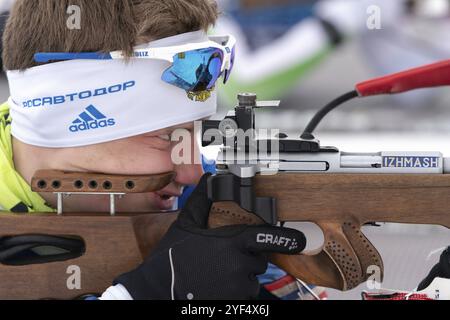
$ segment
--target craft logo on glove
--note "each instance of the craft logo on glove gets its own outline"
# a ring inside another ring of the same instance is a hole
[[[298,244],[296,240],[285,237],[274,236],[273,234],[267,234],[259,233],[257,236],[257,243],[269,244],[287,247],[291,250],[297,248]]]
[[[73,121],[72,125],[70,126],[69,130],[74,133],[82,131],[90,130],[108,127],[116,125],[115,119],[109,118],[107,117],[96,108],[92,104],[86,108],[84,112],[81,113],[77,119]]]

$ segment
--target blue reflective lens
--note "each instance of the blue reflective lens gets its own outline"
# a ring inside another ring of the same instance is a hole
[[[198,92],[207,90],[212,88],[221,75],[221,70],[223,59],[223,54],[221,50],[216,48],[207,48],[205,49],[193,50],[175,55],[173,65],[164,72],[162,76],[162,80],[170,84],[174,85],[187,91]]]
[[[227,83],[229,79],[234,66],[236,52],[235,51],[235,47],[233,47],[231,54],[230,68],[227,70],[225,70],[224,80],[224,84],[226,84]]]
[[[222,61],[223,61],[222,56],[214,55],[214,57],[210,60],[208,68],[210,80],[208,84],[207,89],[211,89],[214,86],[218,79],[221,75]]]

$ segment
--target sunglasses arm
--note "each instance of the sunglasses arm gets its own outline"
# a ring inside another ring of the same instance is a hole
[[[60,53],[56,52],[52,53],[50,52],[48,53],[35,53],[34,58],[35,62],[42,63],[48,63],[52,61],[76,60],[110,60],[114,58],[108,53],[94,53],[96,52],[88,53]]]
[[[158,48],[152,49],[147,49],[135,49],[132,57],[136,59],[152,59],[168,61],[168,62],[173,63],[174,59],[175,58],[173,58],[176,53],[162,49],[162,50]],[[126,55],[121,51],[115,51],[110,53],[112,59],[117,60],[121,60],[126,58]]]

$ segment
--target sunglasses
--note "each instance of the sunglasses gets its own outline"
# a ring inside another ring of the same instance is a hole
[[[234,66],[236,39],[230,35],[228,36],[210,36],[208,41],[175,46],[161,47],[139,47],[135,48],[133,58],[140,59],[151,59],[164,60],[170,62],[171,66],[162,73],[162,80],[186,91],[195,93],[205,91],[212,90],[219,78],[223,76],[224,84],[228,81]],[[73,60],[108,60],[123,59],[127,57],[121,50],[108,53],[91,52],[73,53],[54,52],[50,53],[35,53],[34,60],[39,63],[47,63],[56,61]]]

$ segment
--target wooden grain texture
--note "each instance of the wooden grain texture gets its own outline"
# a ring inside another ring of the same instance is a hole
[[[255,192],[257,196],[269,196],[277,199],[279,217],[281,221],[319,221],[342,222],[348,219],[355,219],[356,223],[363,224],[374,221],[403,223],[440,225],[450,228],[450,175],[438,174],[431,175],[367,174],[310,174],[283,173],[273,176],[257,176],[255,181]]]
[[[293,256],[273,255],[271,261],[293,275],[309,283],[344,290],[350,289],[368,278],[367,268],[373,265],[383,269],[382,260],[375,248],[361,232],[360,227],[367,222],[389,222],[443,225],[450,228],[450,175],[366,175],[356,174],[334,175],[284,173],[274,176],[259,176],[255,178],[255,193],[259,196],[270,196],[277,199],[277,207],[280,221],[305,222],[314,222],[324,231],[325,243],[318,251]],[[78,259],[47,264],[19,267],[0,266],[0,299],[30,299],[50,297],[71,298],[90,292],[101,292],[109,286],[115,277],[136,267],[154,248],[176,218],[176,214],[163,213],[159,214],[121,215],[114,217],[103,215],[70,214],[59,217],[52,215],[16,215],[6,214],[0,216],[0,236],[28,234],[75,235],[85,239],[87,249],[86,254]],[[214,203],[210,218],[210,228],[233,224],[262,224],[261,220],[230,202]],[[68,276],[65,271],[69,265],[79,265],[82,271],[82,290],[68,290],[65,282]]]
[[[1,214],[0,219],[0,236],[10,236],[40,234],[60,236],[79,236],[85,241],[86,251],[82,257],[62,262],[57,262],[27,266],[12,266],[0,265],[0,299],[43,299],[47,298],[72,299],[87,293],[101,293],[109,287],[117,276],[133,269],[142,262],[145,255],[141,250],[141,244],[136,237],[135,230],[135,216],[129,215],[124,215],[113,217],[105,215],[74,215],[58,216],[46,214],[42,215],[21,215]],[[74,265],[79,267],[81,271],[81,290],[69,290],[66,283],[70,275],[67,271],[69,267]],[[144,215],[150,225],[153,215]],[[155,238],[154,243],[158,242]]]
[[[99,174],[85,173],[67,172],[52,170],[42,170],[35,173],[31,185],[34,192],[57,192],[106,193],[142,193],[158,191],[162,189],[170,183],[175,177],[175,173],[172,172],[154,175],[128,176]]]

